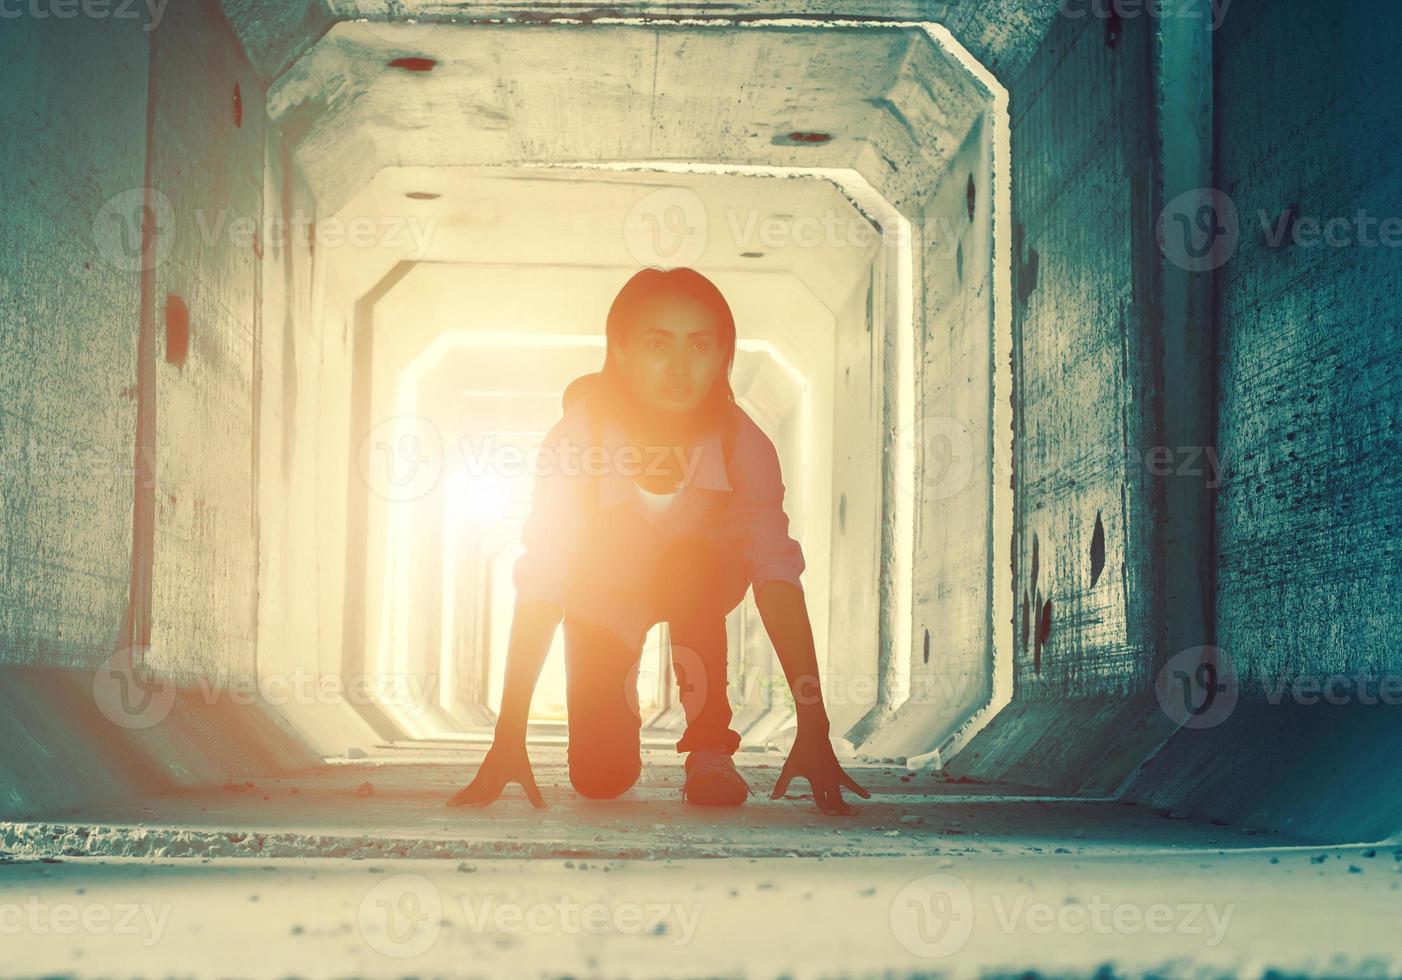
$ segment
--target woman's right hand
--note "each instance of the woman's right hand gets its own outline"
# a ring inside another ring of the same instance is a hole
[[[494,741],[476,775],[471,782],[448,801],[447,806],[485,806],[497,800],[506,784],[514,782],[521,784],[533,806],[543,809],[546,805],[536,785],[528,757],[524,738],[503,740],[499,738]]]

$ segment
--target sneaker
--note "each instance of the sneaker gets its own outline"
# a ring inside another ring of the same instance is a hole
[[[699,749],[689,753],[684,764],[686,774],[683,795],[687,802],[698,805],[719,806],[736,806],[745,802],[750,793],[750,788],[736,768],[730,755],[718,749]]]

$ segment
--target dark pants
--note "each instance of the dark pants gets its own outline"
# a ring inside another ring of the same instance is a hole
[[[687,726],[676,747],[679,752],[711,747],[732,755],[738,748],[741,735],[730,728],[732,713],[728,699],[726,614],[742,600],[748,586],[737,557],[700,539],[678,541],[655,569],[651,594],[645,598],[658,621],[669,622],[673,665]],[[640,741],[641,721],[636,689],[642,649],[606,628],[567,614],[564,619],[568,729],[568,762],[571,784],[582,795],[593,798],[614,798],[634,785],[641,771]]]

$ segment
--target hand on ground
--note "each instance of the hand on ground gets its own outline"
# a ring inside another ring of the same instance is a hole
[[[535,782],[524,741],[503,743],[499,740],[493,743],[476,775],[471,782],[448,801],[447,806],[484,806],[496,801],[507,784],[513,782],[521,784],[533,806],[543,809],[546,805]]]
[[[809,782],[815,803],[825,814],[852,815],[858,811],[843,798],[842,787],[845,786],[865,799],[870,799],[870,793],[856,782],[839,764],[826,734],[813,731],[806,732],[800,730],[770,798],[777,799],[783,796],[792,778],[799,775]]]

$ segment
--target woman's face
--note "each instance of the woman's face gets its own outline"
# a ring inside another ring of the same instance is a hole
[[[698,408],[705,400],[724,368],[724,352],[721,347],[718,328],[711,314],[701,305],[686,299],[666,298],[644,306],[616,353],[620,371],[635,397],[644,405],[659,412],[685,414]]]

